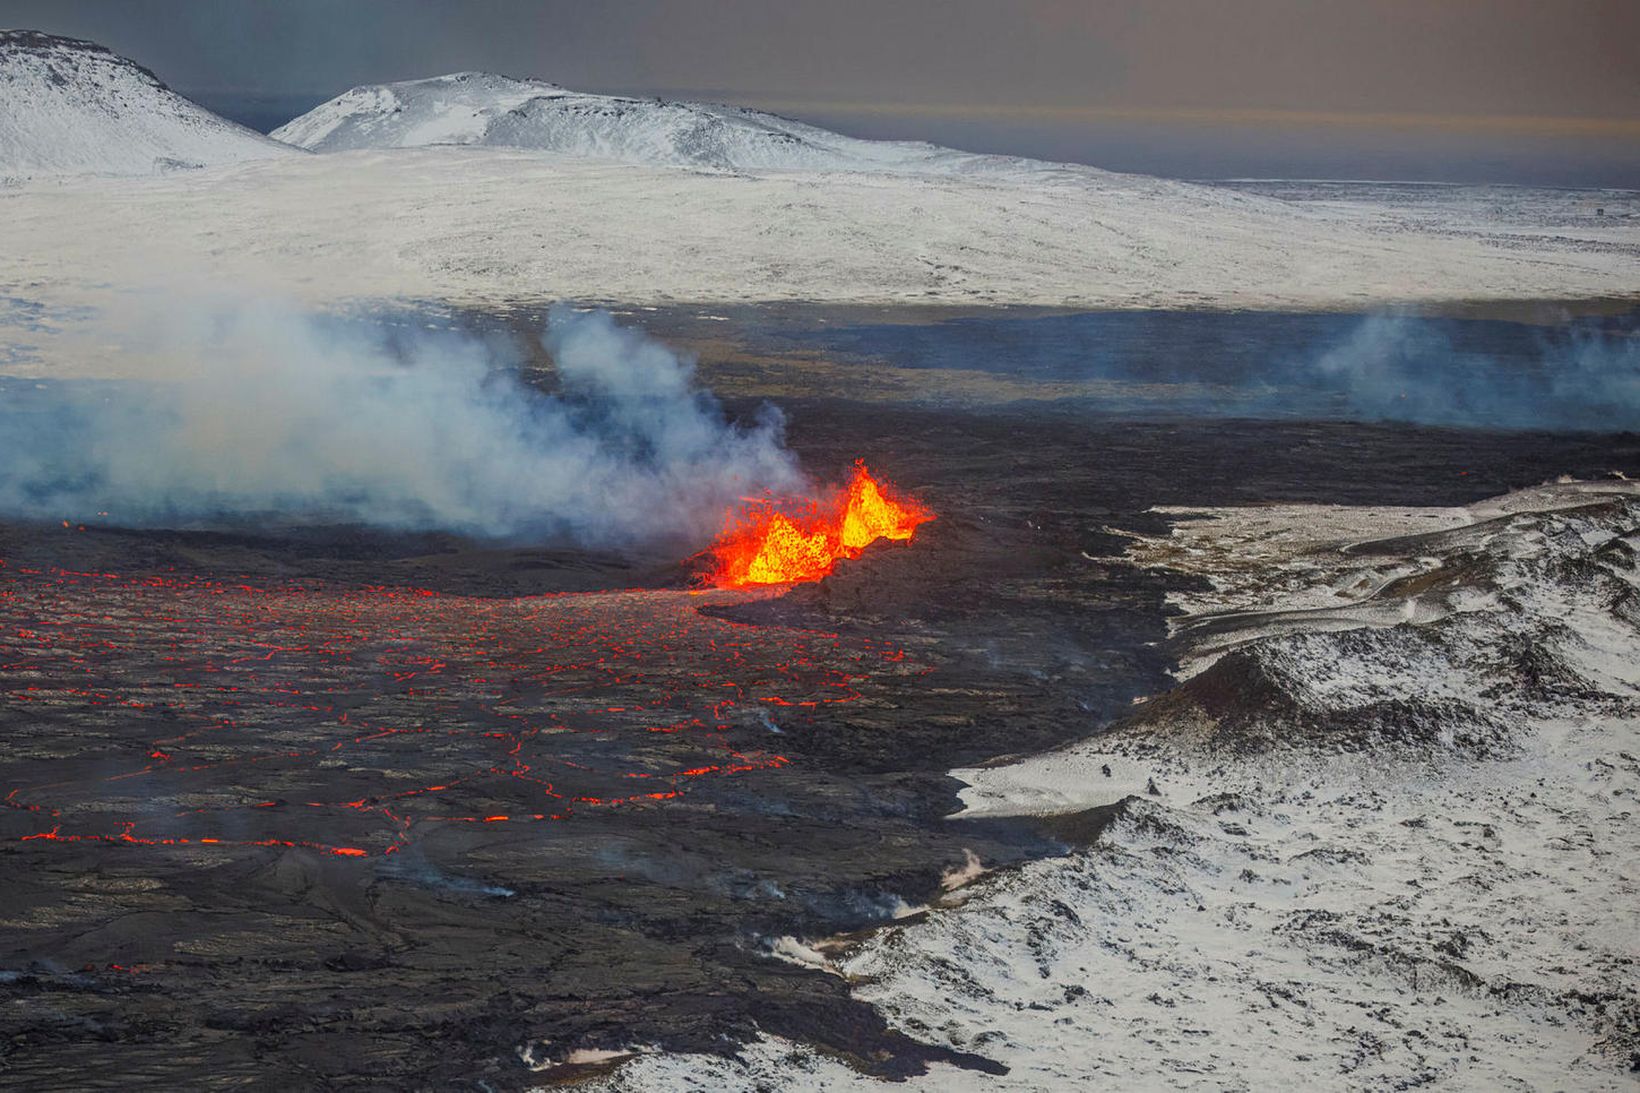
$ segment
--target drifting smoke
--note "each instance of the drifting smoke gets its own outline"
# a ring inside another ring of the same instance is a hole
[[[1552,325],[1397,314],[1369,316],[1228,312],[1096,312],[1038,317],[974,316],[926,325],[899,323],[832,325],[819,335],[821,346],[839,358],[869,363],[886,360],[898,368],[992,373],[1050,384],[1091,385],[1081,396],[1104,412],[1138,415],[1174,414],[1396,421],[1469,427],[1607,431],[1640,429],[1640,314],[1570,318]],[[774,327],[771,340],[777,346],[801,335]]]
[[[167,379],[151,383],[9,386],[0,406],[0,510],[22,516],[81,519],[104,511],[117,523],[151,524],[265,516],[506,537],[560,537],[596,547],[709,536],[736,497],[801,485],[796,462],[783,446],[783,421],[771,406],[749,424],[731,423],[710,393],[696,386],[691,363],[604,314],[554,308],[543,340],[556,368],[560,389],[548,395],[523,384],[506,348],[469,335],[419,333],[408,337],[379,324],[340,323],[269,304],[152,313],[118,327],[122,343],[169,367]]]
[[[1505,356],[1464,346],[1449,336],[1446,325],[1393,316],[1370,317],[1315,360],[1294,364],[1292,381],[1338,394],[1355,417],[1445,425],[1562,430],[1614,431],[1640,429],[1640,335],[1613,337],[1578,331],[1533,337],[1519,352]]]

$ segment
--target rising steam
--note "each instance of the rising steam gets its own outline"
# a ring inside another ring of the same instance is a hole
[[[794,458],[784,449],[782,417],[770,406],[749,423],[731,423],[710,393],[696,386],[691,363],[604,314],[554,308],[543,340],[556,367],[559,388],[549,395],[522,383],[507,348],[467,335],[423,333],[410,337],[380,324],[343,323],[264,303],[163,309],[119,325],[121,340],[167,369],[163,381],[118,384],[42,384],[19,395],[9,389],[0,419],[0,510],[16,516],[81,519],[98,512],[130,525],[249,518],[275,512],[282,518],[359,523],[394,529],[444,529],[477,535],[558,537],[597,547],[709,536],[736,497],[766,490],[786,492],[802,484]]]
[[[1296,362],[1291,381],[1339,394],[1353,417],[1444,425],[1561,430],[1614,431],[1640,429],[1640,336],[1605,336],[1577,330],[1529,339],[1512,357],[1478,350],[1451,337],[1451,326],[1392,315],[1368,317],[1312,362]]]

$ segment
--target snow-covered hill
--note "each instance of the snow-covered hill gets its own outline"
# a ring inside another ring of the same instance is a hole
[[[1095,830],[1089,844],[1015,870],[971,871],[924,916],[908,917],[868,938],[770,938],[771,952],[796,955],[843,976],[898,1029],[938,1046],[980,1054],[1008,1067],[1007,1077],[945,1067],[902,1084],[903,1090],[1252,1089],[1631,1090],[1640,1051],[1640,909],[1632,849],[1640,835],[1640,666],[1640,485],[1619,481],[1547,485],[1453,510],[1299,505],[1181,511],[1170,535],[1138,541],[1133,558],[1202,577],[1173,624],[1191,661],[1210,647],[1225,655],[1175,691],[1140,704],[1132,718],[1073,746],[1006,764],[959,770],[967,818],[1045,814],[1068,841]],[[883,1084],[809,1047],[770,1038],[725,1057],[647,1053],[592,1089],[603,1092],[792,1090],[871,1093]]]
[[[294,150],[220,117],[169,90],[152,72],[94,43],[24,30],[0,30],[0,177],[86,173],[135,174],[290,154]]]
[[[274,138],[319,152],[451,144],[519,148],[634,163],[753,170],[777,169],[966,172],[1050,165],[1005,157],[975,155],[920,142],[873,141],[853,138],[764,112],[739,107],[579,93],[545,82],[472,72],[354,88],[273,131]]]
[[[20,74],[0,97],[0,177],[74,170],[104,174],[0,187],[0,344],[8,338],[7,296],[20,314],[79,314],[170,279],[187,285],[232,283],[325,306],[368,298],[500,303],[561,299],[653,304],[789,301],[977,306],[1009,304],[1083,308],[1361,308],[1422,302],[1640,297],[1640,193],[1453,188],[1438,206],[1406,204],[1403,189],[1364,185],[1314,202],[1025,159],[975,155],[919,144],[856,140],[754,111],[580,95],[494,76],[449,77],[351,92],[277,131],[316,151],[380,144],[315,156],[231,126],[166,91],[149,75],[93,45],[10,35],[0,72]],[[129,354],[58,343],[70,328],[33,322],[5,353],[50,373],[121,374],[137,365]],[[259,154],[257,163],[136,178],[164,157],[195,161]]]

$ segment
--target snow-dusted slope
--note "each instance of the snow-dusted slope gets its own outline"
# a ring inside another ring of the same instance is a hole
[[[293,150],[216,115],[169,90],[153,73],[95,43],[23,30],[0,30],[0,177],[79,173],[134,174],[289,154]]]
[[[903,1032],[1007,1065],[1007,1078],[942,1068],[901,1087],[955,1093],[1003,1088],[1041,1093],[1088,1088],[1195,1090],[1632,1090],[1640,1056],[1640,883],[1632,853],[1640,834],[1640,485],[1615,481],[1546,486],[1460,509],[1351,509],[1308,506],[1213,510],[1137,547],[1134,560],[1189,571],[1210,586],[1185,598],[1176,636],[1195,654],[1209,637],[1220,658],[1104,735],[1016,763],[960,771],[967,816],[1070,815],[1092,806],[1107,823],[1092,843],[1060,857],[976,877],[919,920],[888,927],[852,950],[845,939],[784,941],[844,976]],[[878,1089],[880,1084],[803,1045],[767,1039],[731,1058],[646,1056],[594,1088],[603,1092]],[[1374,532],[1394,537],[1352,548]]]
[[[283,157],[226,169],[0,188],[0,291],[53,310],[105,306],[124,291],[151,288],[159,277],[215,285],[232,283],[315,303],[390,298],[479,302],[568,299],[644,304],[776,301],[1153,308],[1162,307],[1363,308],[1406,301],[1640,296],[1640,199],[1606,193],[1601,240],[1583,239],[1568,219],[1586,194],[1488,191],[1493,207],[1530,209],[1542,231],[1479,231],[1404,224],[1391,207],[1317,211],[1187,183],[1099,173],[952,174],[790,171],[726,173],[611,163],[503,149],[431,147]],[[25,336],[44,369],[126,367],[130,361],[49,349],[45,331]]]
[[[451,144],[519,148],[632,163],[739,169],[865,170],[882,171],[981,171],[1050,165],[1003,157],[974,155],[919,142],[872,141],[853,138],[770,114],[740,107],[578,93],[550,83],[483,73],[458,73],[438,77],[354,88],[273,131],[276,139],[319,152]]]

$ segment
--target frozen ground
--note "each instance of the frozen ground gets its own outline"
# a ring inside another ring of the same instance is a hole
[[[1390,204],[1397,209],[1400,222],[1420,229],[1490,238],[1498,245],[1558,241],[1568,245],[1598,249],[1613,247],[1635,254],[1635,193],[1631,190],[1577,190],[1403,182],[1367,182],[1303,180],[1262,180],[1215,183],[1222,188],[1303,204],[1314,209],[1346,212],[1366,206]],[[1553,222],[1546,222],[1539,213],[1548,205],[1559,211]]]
[[[567,298],[639,303],[798,300],[962,305],[1033,304],[1088,308],[1369,308],[1400,301],[1640,296],[1640,198],[1612,196],[1598,241],[1554,228],[1583,215],[1580,195],[1545,191],[1491,191],[1492,207],[1513,201],[1510,218],[1542,225],[1529,239],[1513,229],[1506,241],[1415,218],[1391,203],[1325,207],[1179,182],[1069,169],[1024,169],[978,175],[775,170],[740,172],[620,164],[504,149],[436,147],[307,155],[139,179],[63,178],[0,189],[8,245],[0,253],[0,294],[38,319],[28,337],[5,331],[18,357],[37,356],[46,371],[107,371],[113,366],[97,345],[63,346],[51,336],[67,312],[157,288],[160,300],[205,286],[274,293],[324,305],[392,297],[480,303]]]
[[[1009,1067],[1008,1088],[1054,1090],[1112,1081],[1125,1088],[1632,1089],[1640,1050],[1640,880],[1634,850],[1640,835],[1640,575],[1640,488],[1617,482],[1547,487],[1461,510],[1221,509],[1170,537],[1137,543],[1136,560],[1198,572],[1213,588],[1190,602],[1177,635],[1187,653],[1210,631],[1218,654],[1194,658],[1189,679],[1104,736],[1009,765],[964,771],[966,816],[1041,814],[1069,835],[1105,827],[1091,844],[1064,857],[978,877],[918,923],[890,928],[833,956],[833,967],[910,1034],[989,1056]],[[803,1047],[767,1039],[735,1060],[645,1056],[607,1080],[610,1089],[860,1088],[871,1081]],[[995,1087],[985,1074],[942,1068],[911,1084],[946,1090]],[[791,952],[826,950],[810,938]]]

